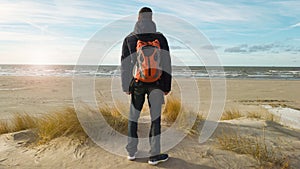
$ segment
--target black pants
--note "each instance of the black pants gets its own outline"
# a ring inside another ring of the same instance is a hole
[[[136,151],[137,153],[137,146],[139,141],[138,138],[137,132],[138,124],[138,120],[145,101],[145,95],[147,95],[148,101],[149,107],[150,105],[151,126],[149,134],[149,141],[151,149],[150,151],[150,155],[152,156],[160,154],[161,147],[160,146],[161,123],[161,111],[162,105],[164,102],[163,92],[159,89],[158,89],[151,87],[135,87],[132,92],[131,98],[131,102],[129,118],[128,125],[128,143],[126,147],[127,150],[130,155],[133,155]]]

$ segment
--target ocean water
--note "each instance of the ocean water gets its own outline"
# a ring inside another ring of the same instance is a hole
[[[217,67],[209,67],[197,66],[187,67],[173,66],[173,70],[172,75],[175,77],[207,78],[219,78],[224,76],[231,79],[277,79],[296,80],[300,80],[300,67],[223,67],[224,72]],[[53,76],[72,77],[73,75],[105,77],[120,76],[119,66],[95,66],[83,65],[79,66],[69,65],[0,65],[0,76]]]

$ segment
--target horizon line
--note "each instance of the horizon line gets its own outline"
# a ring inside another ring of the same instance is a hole
[[[12,63],[14,64],[6,63],[0,63],[0,66],[16,66],[20,65],[37,66],[119,66],[121,65],[111,64],[98,65],[96,64],[83,64],[79,65],[75,64],[40,64],[20,63]],[[216,65],[212,65],[208,66],[202,65],[185,65],[188,67],[285,67],[296,68],[300,68],[300,64],[299,66],[283,65],[220,65],[222,66]],[[171,66],[180,67],[184,67],[186,66],[177,65],[173,65]]]

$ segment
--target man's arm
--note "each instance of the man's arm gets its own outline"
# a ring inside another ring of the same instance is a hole
[[[161,53],[162,65],[163,75],[162,73],[161,81],[162,85],[161,85],[163,92],[167,93],[170,92],[171,88],[172,75],[171,60],[170,54],[169,47],[167,40],[164,36],[162,36],[161,45],[161,49],[162,49]]]
[[[130,82],[132,78],[132,65],[131,60],[130,53],[127,42],[127,38],[125,38],[123,42],[122,48],[121,63],[121,72],[122,90],[125,92],[129,94],[129,88]]]

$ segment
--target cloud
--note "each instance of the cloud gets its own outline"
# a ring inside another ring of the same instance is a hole
[[[224,50],[224,52],[233,53],[244,53],[248,51],[239,47],[231,47],[233,48],[228,48]]]
[[[278,1],[274,1],[269,3],[275,5],[274,7],[270,9],[270,11],[278,14],[282,16],[293,17],[299,17],[300,2],[297,0],[280,0]]]
[[[108,3],[97,3],[90,1],[79,1],[75,0],[73,1],[67,0],[63,1],[55,0],[52,2],[42,2],[30,0],[13,2],[8,0],[2,0],[0,7],[1,14],[0,17],[0,44],[8,43],[34,43],[37,41],[56,41],[56,43],[60,43],[62,41],[67,44],[71,44],[75,41],[83,42],[83,39],[89,38],[95,32],[103,25],[108,23],[117,18],[124,17],[118,12],[114,12],[113,8],[116,8],[123,4],[116,5],[112,5]],[[129,5],[124,5],[124,8],[121,8],[117,11],[125,12],[125,10],[130,9]],[[12,45],[17,51],[18,45]]]
[[[192,19],[198,21],[210,22],[229,21],[248,21],[252,19],[257,19],[259,14],[260,17],[264,17],[264,11],[260,11],[260,8],[255,10],[261,12],[252,12],[254,11],[252,7],[245,5],[236,3],[234,4],[223,3],[203,1],[192,1],[174,0],[170,3],[169,1],[160,1],[144,0],[140,0],[141,2],[146,3],[152,6],[166,10],[169,13],[186,18]],[[180,7],[180,9],[177,8]]]
[[[205,45],[201,47],[202,49],[209,50],[215,50],[221,48],[221,46],[215,46],[209,45]]]
[[[100,3],[95,3],[83,1],[78,1],[66,3],[64,2],[56,1],[53,3],[44,3],[31,1],[23,2],[17,2],[5,1],[1,3],[0,9],[1,13],[0,18],[1,18],[0,23],[6,23],[23,22],[29,20],[34,23],[39,24],[72,24],[77,25],[94,24],[96,23],[92,21],[100,21],[104,19],[108,19],[107,20],[121,17],[121,14],[114,14],[113,12],[109,12],[109,8],[108,4]]]
[[[25,1],[12,2],[8,0],[2,0],[0,7],[1,14],[0,17],[0,31],[3,31],[15,33],[20,33],[27,30],[30,33],[42,32],[43,33],[54,34],[58,36],[81,36],[85,33],[88,32],[87,36],[89,36],[104,25],[111,22],[113,20],[123,17],[122,12],[124,13],[133,8],[128,5],[124,5],[121,9],[122,4],[112,5],[111,2],[96,3],[92,1],[80,1],[76,0],[72,1],[67,0],[63,1],[56,0],[53,2],[40,2],[31,0]],[[9,30],[2,27],[6,25],[11,25]],[[119,7],[119,10],[114,9]],[[25,25],[26,29],[23,29]]]
[[[215,46],[209,45],[205,45],[200,47],[202,48],[200,49],[211,50],[215,50],[221,48],[221,46]],[[186,46],[172,45],[169,47],[173,50],[177,50],[188,49]]]
[[[296,24],[290,26],[291,28],[300,27],[300,22]]]
[[[34,0],[18,1],[2,0],[0,7],[0,46],[7,46],[5,55],[14,56],[19,56],[15,60],[22,59],[22,51],[28,48],[20,45],[22,44],[38,45],[41,42],[50,47],[50,51],[54,51],[59,47],[66,50],[56,56],[66,55],[76,57],[71,51],[79,51],[88,39],[97,31],[113,21],[136,13],[141,6],[148,5],[153,8],[154,12],[158,12],[166,13],[181,19],[185,19],[202,32],[208,33],[205,36],[210,38],[213,43],[221,46],[209,46],[205,43],[199,42],[201,48],[207,50],[220,49],[227,53],[244,53],[275,52],[300,53],[298,45],[299,38],[293,34],[288,32],[284,32],[276,37],[278,41],[282,41],[282,45],[279,46],[272,43],[255,45],[229,45],[247,42],[266,42],[270,37],[273,39],[275,29],[284,28],[288,28],[283,31],[297,31],[297,29],[292,29],[300,26],[299,20],[300,16],[299,10],[300,6],[300,2],[296,0],[279,0],[275,2],[264,1],[262,2],[254,1],[250,3],[246,3],[242,1],[230,2],[221,1],[217,0],[213,1],[201,1],[193,0],[189,1],[175,0],[171,2],[147,0],[111,1],[101,1],[89,0],[85,1],[75,0],[68,0],[38,1]],[[157,22],[158,29],[168,36],[168,30],[173,27],[172,20],[161,20],[164,22]],[[179,52],[184,52],[185,47],[180,44],[171,41],[170,48]],[[291,36],[295,38],[292,42],[288,43],[282,39]],[[131,31],[132,27],[128,27],[120,29],[123,32]],[[161,23],[167,26],[167,30],[161,30]],[[185,33],[189,33],[190,30],[179,27]],[[154,15],[154,20],[159,21],[159,15]],[[106,40],[112,31],[110,29],[107,34]],[[225,44],[229,46],[224,49]],[[0,55],[4,54],[1,50]],[[134,15],[132,18],[136,19]]]
[[[95,1],[64,0],[56,0],[47,2],[30,0],[13,2],[8,0],[2,0],[0,7],[1,14],[0,17],[0,32],[7,32],[21,34],[35,34],[39,33],[44,34],[50,34],[59,37],[74,36],[72,37],[88,38],[94,34],[99,29],[115,20],[128,16],[128,14],[136,14],[137,8],[129,2],[121,1],[117,3],[109,1],[104,1],[100,3]]]
[[[248,45],[243,44],[238,46],[226,48],[224,51],[224,52],[231,53],[244,53],[248,52]]]
[[[37,34],[33,34],[17,32],[6,32],[2,31],[1,33],[0,31],[0,41],[42,41],[55,40],[59,38],[56,36],[47,35]]]
[[[262,45],[254,45],[249,47],[248,52],[252,53],[253,52],[262,52],[269,51],[275,47],[277,46],[273,44],[264,44]]]
[[[173,45],[169,47],[173,50],[176,50],[187,49],[182,46],[177,46]]]
[[[287,45],[272,43],[268,44],[252,45],[242,44],[244,45],[242,45],[226,48],[224,50],[225,53],[253,53],[266,52],[277,53],[286,52],[295,53],[300,52],[300,47],[295,46],[291,45]]]

